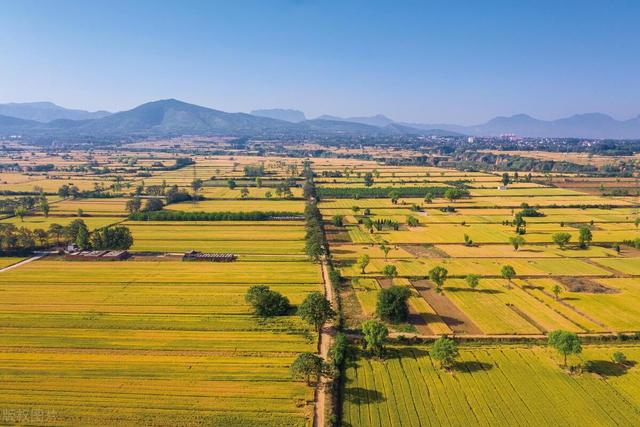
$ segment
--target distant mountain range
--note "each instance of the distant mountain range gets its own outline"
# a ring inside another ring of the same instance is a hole
[[[498,136],[508,134],[529,137],[542,137],[612,139],[640,139],[640,116],[628,120],[620,121],[601,113],[590,113],[588,114],[579,114],[564,118],[550,121],[540,120],[525,114],[519,114],[508,117],[497,117],[479,125],[465,126],[453,124],[431,124],[396,122],[383,115],[378,115],[367,117],[356,117],[342,118],[334,116],[320,116],[334,120],[341,120],[378,126],[400,125],[408,129],[425,131],[437,129],[441,130],[446,134],[456,134],[478,136]]]
[[[382,127],[341,120],[328,120],[324,119],[306,120],[295,123],[278,119],[243,113],[230,113],[190,104],[173,99],[167,99],[143,104],[131,110],[115,113],[99,118],[79,120],[59,119],[44,123],[36,121],[0,115],[0,135],[19,135],[43,138],[82,137],[166,137],[188,135],[217,135],[250,136],[267,135],[272,137],[283,136],[289,137],[314,135],[327,136],[347,135],[366,136],[384,136],[410,134],[421,135],[430,135],[432,131],[404,128],[393,125]],[[443,131],[435,130],[439,134]]]
[[[309,120],[301,110],[271,109],[256,110],[251,113],[230,113],[187,103],[173,99],[167,99],[144,104],[130,110],[112,114],[104,111],[92,112],[80,110],[71,110],[46,102],[19,104],[0,104],[0,136],[19,135],[42,138],[87,137],[131,138],[142,137],[166,137],[188,135],[262,136],[279,137],[338,136],[400,136],[404,135],[427,136],[497,136],[505,134],[534,137],[566,137],[608,139],[640,139],[640,116],[629,120],[620,121],[601,113],[582,114],[551,121],[540,120],[524,114],[507,117],[497,117],[483,124],[470,126],[397,122],[383,115],[364,117],[341,117],[325,115]]]
[[[27,120],[31,120],[45,123],[61,119],[76,120],[95,119],[105,117],[112,113],[105,111],[92,112],[81,110],[67,109],[50,102],[32,102],[30,103],[14,103],[0,104],[0,115],[8,116]]]

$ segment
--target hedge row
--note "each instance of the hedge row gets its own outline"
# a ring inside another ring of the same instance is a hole
[[[170,211],[162,210],[164,211],[137,212],[130,215],[128,219],[136,221],[263,221],[275,219],[304,219],[300,213],[294,212],[262,211],[238,212],[192,212]]]
[[[406,187],[364,187],[360,188],[346,187],[319,187],[316,189],[320,198],[388,198],[391,194],[395,194],[399,197],[423,198],[429,196],[433,198],[444,197],[445,191],[452,187],[431,187],[410,186]]]

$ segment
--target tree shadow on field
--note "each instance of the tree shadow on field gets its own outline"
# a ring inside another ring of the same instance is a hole
[[[366,389],[362,387],[350,387],[345,390],[345,399],[351,403],[358,404],[358,405],[363,404],[379,403],[385,401],[386,399],[383,394],[376,390],[372,390]]]
[[[589,372],[600,375],[606,377],[618,377],[626,374],[629,368],[633,367],[637,363],[633,361],[628,361],[623,364],[618,364],[611,361],[605,360],[590,360],[587,365]]]
[[[471,373],[479,371],[487,371],[493,369],[493,364],[488,363],[479,361],[463,361],[459,362],[455,362],[454,369],[463,373],[467,372]]]
[[[458,326],[463,325],[466,323],[465,322],[457,318],[456,318],[449,316],[444,315],[440,315],[440,317],[444,323],[451,327],[452,326]]]
[[[423,357],[428,355],[428,351],[424,349],[416,347],[411,346],[404,348],[388,348],[385,350],[384,359],[387,360],[407,358],[416,358]]]

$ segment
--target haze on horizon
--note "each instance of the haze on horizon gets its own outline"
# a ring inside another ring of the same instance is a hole
[[[51,101],[69,108],[117,111],[162,98],[174,98],[226,111],[248,111],[261,108],[296,108],[313,117],[320,115],[361,116],[382,113],[396,120],[413,122],[475,124],[499,115],[525,113],[541,119],[553,119],[579,113],[602,112],[623,120],[640,114],[640,26],[640,3],[627,0],[599,1],[453,2],[305,1],[196,1],[168,2],[138,1],[4,1],[0,21],[0,102]]]

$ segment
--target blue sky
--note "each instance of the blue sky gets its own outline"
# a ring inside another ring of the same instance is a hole
[[[123,110],[154,99],[175,98],[227,111],[247,111],[257,108],[285,107],[303,109],[311,118],[320,114],[355,115],[386,114],[394,119],[427,123],[450,122],[472,125],[496,116],[523,112],[545,119],[598,110],[624,120],[640,113],[640,1],[605,0],[505,1],[313,1],[309,0],[253,1],[55,1],[3,0],[0,4],[0,102],[51,101],[72,108]]]

